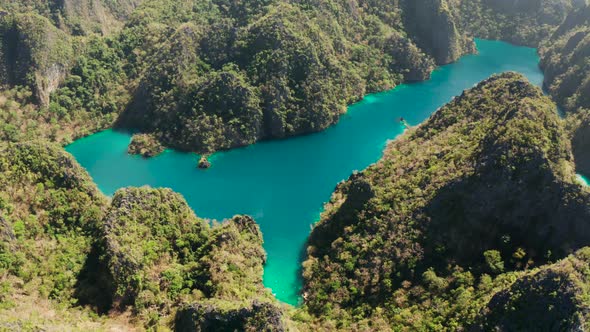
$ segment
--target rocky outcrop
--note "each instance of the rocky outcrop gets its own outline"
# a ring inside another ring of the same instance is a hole
[[[164,292],[173,292],[172,288],[176,287],[185,288],[198,289],[199,283],[185,284],[183,278],[189,271],[189,265],[197,262],[200,257],[196,251],[207,242],[206,232],[207,228],[203,221],[198,219],[182,197],[168,189],[153,189],[145,187],[122,189],[115,194],[104,222],[104,246],[103,265],[107,267],[112,280],[111,293],[116,307],[123,307],[127,305],[148,306],[168,303],[163,299],[158,299],[157,294]]]
[[[183,150],[207,153],[252,144],[262,137],[262,115],[259,92],[251,85],[235,67],[228,67],[218,72],[214,71],[195,81],[200,69],[193,64],[203,61],[199,58],[199,44],[203,37],[198,27],[186,23],[173,35],[165,50],[160,51],[153,64],[154,68],[141,83],[130,106],[118,120],[119,126],[138,128],[144,131],[154,133],[168,146]]]
[[[108,275],[97,279],[102,282],[101,288],[106,292],[111,300],[110,308],[120,312],[130,305],[135,315],[163,318],[169,318],[179,303],[198,303],[200,307],[209,301],[224,301],[224,308],[238,306],[242,303],[257,300],[273,301],[273,297],[262,285],[263,265],[267,257],[262,246],[262,235],[256,222],[248,216],[237,216],[211,228],[205,221],[198,219],[182,197],[168,189],[154,189],[145,187],[123,189],[116,192],[105,218],[99,253],[100,258],[98,272],[106,270]],[[247,317],[254,317],[258,314],[252,313]],[[157,320],[149,324],[159,324]]]
[[[65,33],[57,28],[46,18],[33,14],[11,14],[0,18],[1,60],[1,69],[3,84],[12,85],[28,85],[34,93],[39,104],[46,107],[49,103],[50,94],[55,91],[63,80],[71,64],[73,53],[69,38]]]
[[[422,51],[411,39],[398,34],[394,34],[385,41],[385,52],[393,57],[395,60],[392,65],[392,69],[403,74],[406,81],[421,81],[429,79],[432,71],[436,67],[433,59]]]
[[[143,2],[143,0],[125,0],[109,1],[101,0],[97,1],[85,0],[53,0],[55,3],[53,10],[60,13],[64,16],[64,28],[68,29],[74,34],[86,34],[98,32],[108,34],[120,28],[125,21],[137,6]]]
[[[200,157],[197,167],[201,169],[207,169],[211,167],[211,163],[210,162],[207,155],[204,155]]]
[[[453,12],[454,8],[450,7],[448,0],[425,0],[411,1],[405,1],[404,13],[406,24],[410,33],[415,37],[417,44],[429,54],[433,56],[437,64],[447,64],[455,61],[461,56],[467,53],[475,52],[475,46],[472,40],[467,38],[461,30],[460,32],[460,26]]]
[[[580,173],[586,175],[590,175],[590,111],[585,110],[581,110],[575,114],[571,115],[567,118],[571,137],[572,149],[576,166],[576,170]]]
[[[13,230],[11,226],[1,213],[0,216],[0,241],[4,244],[11,244],[16,238],[16,237]]]
[[[270,303],[254,301],[251,306],[237,309],[223,310],[212,305],[202,304],[194,304],[185,306],[177,311],[174,330],[178,332],[233,331],[258,332],[281,332],[286,331],[285,327],[282,321],[283,314],[281,309]]]
[[[145,158],[149,158],[154,157],[162,153],[165,149],[164,147],[158,140],[154,135],[146,134],[134,134],[128,148],[128,153],[134,155],[140,155]]]
[[[211,297],[225,299],[233,299],[240,298],[244,299],[266,297],[273,298],[262,285],[263,267],[266,261],[266,254],[262,246],[263,244],[262,234],[256,222],[250,216],[236,216],[212,230],[209,243],[205,248],[206,253],[200,261],[203,272],[203,278],[209,281],[204,289],[205,294]]]
[[[101,205],[105,200],[104,196],[101,194],[84,168],[80,166],[74,158],[60,147],[53,144],[41,142],[28,142],[26,143],[17,143],[8,145],[5,149],[0,149],[0,156],[5,158],[11,162],[5,165],[0,165],[0,171],[10,175],[13,171],[9,167],[21,168],[36,175],[30,177],[41,183],[48,182],[59,188],[77,193],[81,196],[86,196],[94,202],[94,204]],[[12,180],[17,182],[18,178],[12,178]]]
[[[470,330],[477,331],[583,331],[590,317],[590,310],[587,290],[590,283],[590,277],[587,272],[587,267],[590,262],[590,248],[584,248],[560,262],[546,266],[520,277],[509,287],[496,293],[481,312],[480,323],[473,326]]]

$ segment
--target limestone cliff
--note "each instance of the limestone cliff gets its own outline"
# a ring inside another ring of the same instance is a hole
[[[11,86],[18,85],[24,85],[29,87],[34,91],[37,102],[46,107],[49,103],[50,94],[59,87],[71,65],[73,54],[73,50],[68,35],[54,26],[47,18],[34,14],[7,14],[0,18],[0,37],[1,41],[0,56],[0,72],[2,84]]]
[[[461,56],[467,53],[471,53],[475,51],[475,46],[472,40],[465,36],[464,32],[460,30],[460,26],[456,17],[455,8],[451,6],[447,0],[420,0],[416,1],[405,1],[404,10],[406,24],[410,33],[415,36],[417,44],[427,52],[433,56],[437,64],[447,64],[455,61]]]
[[[568,116],[567,121],[571,139],[572,149],[577,171],[587,176],[590,175],[590,111],[586,110],[580,110],[575,114]]]
[[[590,109],[590,5],[571,13],[564,22],[540,50],[541,58],[541,66],[545,73],[545,86],[563,110],[569,113],[574,113],[583,108]]]

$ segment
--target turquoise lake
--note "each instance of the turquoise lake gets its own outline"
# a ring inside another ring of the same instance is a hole
[[[436,70],[429,81],[402,85],[391,91],[367,96],[364,100],[351,106],[338,124],[321,133],[284,140],[258,143],[249,147],[215,154],[211,159],[213,167],[207,170],[196,169],[198,155],[168,151],[155,158],[147,160],[137,156],[130,156],[125,152],[131,136],[127,133],[109,130],[78,140],[66,148],[89,172],[104,193],[110,196],[121,187],[149,185],[153,187],[168,187],[182,194],[199,217],[220,220],[239,214],[249,214],[255,218],[263,232],[268,259],[265,269],[264,284],[271,289],[278,299],[291,304],[298,304],[300,287],[299,270],[304,252],[304,244],[313,224],[317,221],[324,202],[328,201],[337,183],[348,178],[354,170],[362,170],[379,159],[387,141],[401,134],[403,129],[398,120],[401,116],[413,126],[424,121],[436,110],[466,89],[495,73],[517,71],[527,76],[531,82],[540,86],[544,77],[538,66],[539,60],[535,49],[515,46],[503,42],[477,40],[479,54],[464,56],[459,61]]]

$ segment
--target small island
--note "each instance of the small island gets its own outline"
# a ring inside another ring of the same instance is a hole
[[[163,145],[158,141],[154,135],[148,134],[134,134],[128,148],[128,153],[132,155],[140,155],[145,158],[149,158],[154,157],[162,153],[165,149]]]
[[[199,169],[207,169],[211,167],[211,164],[209,160],[208,159],[208,155],[202,155],[199,160],[198,165],[197,165]]]

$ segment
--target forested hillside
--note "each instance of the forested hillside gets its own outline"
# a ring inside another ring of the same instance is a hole
[[[119,190],[111,200],[101,194],[84,170],[58,146],[39,142],[2,145],[0,152],[0,236],[2,241],[0,245],[0,328],[31,329],[97,329],[121,326],[125,329],[138,328],[161,328],[173,326],[174,318],[181,305],[197,304],[216,311],[218,316],[232,310],[254,310],[247,324],[258,326],[271,323],[256,319],[258,310],[274,310],[279,315],[274,324],[283,326],[282,308],[262,285],[262,270],[266,255],[262,247],[262,235],[254,220],[246,216],[240,216],[213,226],[195,216],[182,197],[168,189],[130,188]],[[51,310],[68,310],[63,318],[51,317]],[[207,324],[208,317],[193,318],[193,324]],[[98,318],[97,313],[110,315],[114,319]],[[35,302],[45,304],[36,307]]]
[[[99,129],[115,125],[148,133],[167,146],[189,151],[208,152],[251,144],[261,139],[278,138],[322,130],[336,122],[348,105],[368,93],[392,88],[404,81],[427,79],[435,65],[452,62],[463,54],[474,51],[473,42],[462,34],[455,17],[445,2],[430,0],[416,2],[274,1],[249,2],[197,1],[174,2],[157,0],[148,0],[132,10],[138,4],[132,1],[116,5],[106,2],[43,2],[24,5],[6,4],[2,20],[2,56],[4,64],[0,71],[6,86],[28,86],[37,105],[51,111],[51,119],[75,128],[74,138]],[[110,22],[112,17],[124,26],[106,36],[103,19]],[[85,16],[96,17],[99,21],[86,20]],[[85,128],[77,128],[80,122],[85,123]]]
[[[428,78],[436,62],[447,63],[472,50],[472,43],[460,34],[449,12],[438,3],[404,11],[404,6],[397,3],[390,7],[387,15],[379,14],[379,4],[316,1],[302,2],[275,1],[270,5],[255,3],[225,6],[215,3],[181,11],[190,13],[186,17],[162,16],[155,18],[169,28],[158,32],[163,42],[155,41],[153,50],[147,49],[147,66],[137,71],[150,70],[140,81],[129,106],[120,118],[118,124],[125,127],[137,127],[143,131],[154,133],[165,145],[187,150],[207,152],[251,144],[261,139],[278,138],[322,130],[336,122],[348,104],[358,100],[367,93],[389,89],[406,80],[420,80]],[[140,21],[132,19],[122,34],[151,29],[154,19]],[[175,7],[149,1],[143,8],[147,10],[157,7],[158,13],[179,12]],[[417,30],[405,28],[404,21],[416,22],[419,14],[433,22]],[[436,33],[443,38],[434,40],[430,37]],[[425,46],[420,49],[415,42]]]
[[[459,9],[463,28],[471,35],[483,38],[504,40],[521,45],[537,47],[546,42],[571,11],[585,6],[587,0],[461,0],[459,6],[454,7]]]
[[[566,112],[573,113],[582,108],[590,109],[590,63],[590,5],[571,13],[564,22],[540,50],[542,58],[541,65],[545,73],[545,84],[549,92]]]
[[[264,0],[253,1],[203,0],[166,1],[162,0],[0,0],[0,311],[0,330],[153,330],[206,331],[214,329],[255,331],[518,330],[582,330],[588,321],[589,253],[590,192],[576,183],[574,169],[590,175],[590,61],[589,8],[584,0]],[[310,236],[304,269],[304,306],[295,309],[279,303],[261,283],[264,263],[263,235],[253,218],[241,215],[217,224],[197,217],[180,195],[168,189],[124,188],[111,197],[101,194],[85,170],[60,145],[110,127],[137,130],[128,152],[152,157],[168,147],[203,153],[248,145],[258,141],[320,131],[337,122],[349,104],[372,92],[390,89],[403,82],[428,79],[433,69],[475,51],[472,37],[500,39],[539,48],[549,97],[515,73],[493,76],[441,108],[423,125],[410,129],[387,148],[381,161],[340,184]],[[567,115],[567,121],[559,118],[550,96]]]
[[[505,273],[527,269],[553,261],[589,243],[590,193],[575,183],[570,146],[562,122],[556,114],[554,104],[520,75],[507,73],[485,81],[441,109],[422,125],[406,133],[388,147],[382,160],[339,185],[324,213],[309,238],[308,259],[304,264],[306,304],[314,315],[332,317],[346,324],[359,318],[385,317],[394,328],[450,330],[475,324],[477,316],[491,289],[507,283]],[[513,316],[525,318],[525,312],[516,312]]]
[[[143,131],[165,146],[204,153],[251,144],[262,139],[279,138],[322,130],[336,122],[349,104],[369,93],[393,88],[402,82],[427,79],[435,66],[455,61],[460,55],[474,51],[471,36],[509,40],[519,44],[538,46],[547,40],[570,11],[583,6],[583,1],[460,1],[456,0],[384,1],[300,1],[272,0],[253,2],[132,0],[120,1],[95,1],[5,2],[0,26],[2,40],[0,76],[6,87],[25,86],[31,93],[30,102],[37,106],[45,121],[59,122],[61,127],[68,127],[70,135],[62,138],[64,142],[112,126]],[[129,150],[140,152],[144,146]]]

